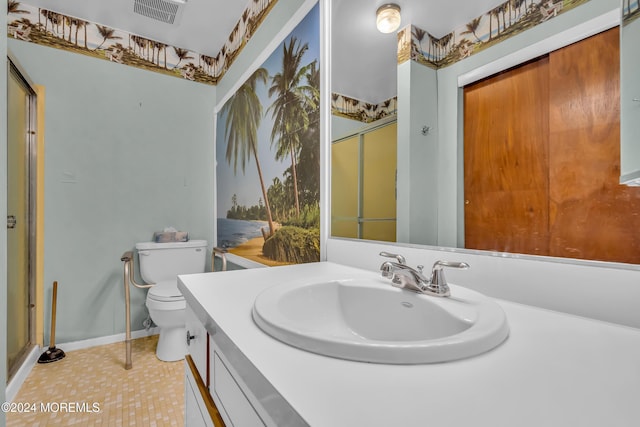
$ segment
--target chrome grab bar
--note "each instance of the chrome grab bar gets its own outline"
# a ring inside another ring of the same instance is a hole
[[[148,283],[140,284],[135,281],[133,254],[133,251],[128,251],[123,254],[120,260],[125,262],[125,268],[128,272],[129,282],[138,288],[144,289],[149,288],[155,285],[155,283]]]
[[[133,251],[126,251],[121,257],[121,261],[124,261],[123,278],[125,297],[125,313],[126,331],[125,344],[126,350],[125,369],[128,370],[132,368],[131,351],[131,330],[130,307],[130,294],[129,283],[130,283],[139,288],[148,288],[154,286],[154,284],[140,284],[135,281],[134,274]]]
[[[141,284],[136,282],[134,268],[134,260],[133,251],[126,251],[120,258],[124,262],[123,279],[125,294],[125,309],[126,333],[125,342],[126,352],[125,369],[128,370],[132,368],[131,351],[131,329],[130,306],[130,291],[129,284],[141,289],[150,288],[156,284],[148,283]],[[224,248],[214,247],[211,256],[211,272],[215,271],[214,262],[216,255],[222,259],[222,271],[227,271],[227,260],[226,255],[228,251]]]
[[[220,257],[222,261],[222,267],[221,271],[226,271],[227,269],[227,260],[226,255],[228,252],[227,248],[214,247],[212,251],[211,258],[211,271],[215,273],[215,265],[214,263],[216,255]]]

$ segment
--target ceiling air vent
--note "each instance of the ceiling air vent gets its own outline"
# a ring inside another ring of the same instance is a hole
[[[134,12],[143,16],[162,22],[170,24],[178,24],[184,8],[186,4],[186,0],[134,0]]]

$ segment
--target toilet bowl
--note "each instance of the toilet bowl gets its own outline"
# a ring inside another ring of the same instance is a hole
[[[147,294],[146,303],[151,318],[160,329],[160,335],[158,341],[156,352],[158,359],[165,361],[174,361],[181,360],[186,353],[185,328],[185,321],[186,303],[184,298],[177,289],[177,283],[171,282],[161,282],[150,288]]]
[[[195,241],[163,243],[142,242],[135,245],[139,255],[141,275],[144,281],[155,286],[150,287],[146,299],[146,303],[151,319],[159,327],[160,331],[156,354],[158,359],[164,361],[175,361],[183,359],[186,353],[186,338],[185,319],[186,303],[184,298],[177,287],[177,275],[182,274],[198,273],[204,272],[207,241]]]

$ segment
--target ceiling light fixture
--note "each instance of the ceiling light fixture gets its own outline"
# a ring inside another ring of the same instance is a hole
[[[401,21],[400,7],[396,4],[385,4],[378,8],[376,14],[376,25],[378,30],[383,33],[389,33],[393,32],[399,28]]]

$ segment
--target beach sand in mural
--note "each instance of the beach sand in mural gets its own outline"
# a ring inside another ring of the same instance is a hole
[[[269,266],[273,266],[290,265],[287,263],[271,260],[263,255],[262,248],[265,240],[261,237],[256,237],[234,248],[229,249],[229,253]]]

